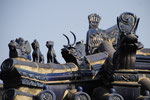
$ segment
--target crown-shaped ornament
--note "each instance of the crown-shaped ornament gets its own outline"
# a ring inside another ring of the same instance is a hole
[[[99,14],[94,13],[92,15],[91,13],[88,17],[89,22],[95,22],[99,23],[101,19],[101,16],[97,15]]]

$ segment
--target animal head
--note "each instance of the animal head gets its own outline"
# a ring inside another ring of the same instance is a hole
[[[66,62],[73,62],[77,63],[76,60],[75,56],[76,54],[76,48],[74,46],[76,42],[76,37],[74,33],[72,32],[71,32],[74,37],[74,40],[73,44],[70,44],[70,40],[69,40],[68,36],[67,36],[64,34],[63,34],[66,38],[68,42],[68,44],[63,46],[65,47],[61,49],[61,51],[62,55]]]
[[[72,32],[70,33],[72,33],[74,37],[74,41],[73,44],[70,44],[70,42],[69,38],[65,35],[63,35],[67,38],[68,42],[68,45],[64,45],[64,47],[61,51],[62,55],[66,62],[73,62],[78,65],[79,65],[79,61],[85,56],[85,46],[83,42],[83,41],[76,42],[76,37],[74,33]]]
[[[46,44],[47,49],[48,48],[52,48],[54,46],[54,42],[52,41],[47,41]]]
[[[131,34],[135,34],[138,24],[140,19],[136,17],[137,16],[132,13],[128,12],[125,12],[123,13],[118,17],[117,18],[117,22],[118,28],[121,33],[126,35]]]
[[[37,40],[36,39],[31,43],[33,44],[31,44],[33,49],[35,50],[39,48],[39,44]]]
[[[10,50],[16,50],[17,45],[18,45],[15,40],[11,40],[9,44],[8,45]]]
[[[119,31],[119,36],[120,34],[119,38],[120,40],[123,39],[127,42],[129,43],[133,43],[137,42],[137,38],[138,38],[136,34],[136,30],[138,26],[139,21],[140,19],[136,17],[137,16],[132,13],[128,12],[125,12],[123,13],[118,17],[117,18],[117,24]]]

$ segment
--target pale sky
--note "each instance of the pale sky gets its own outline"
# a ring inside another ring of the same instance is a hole
[[[64,61],[61,55],[61,48],[67,43],[66,39],[62,34],[68,35],[73,43],[73,36],[68,31],[73,31],[76,35],[78,41],[82,40],[86,41],[86,34],[88,30],[88,15],[92,13],[96,13],[100,15],[102,19],[100,23],[99,28],[106,29],[116,24],[116,17],[120,15],[121,13],[126,12],[131,12],[135,14],[140,18],[140,22],[137,31],[137,35],[139,36],[139,40],[143,43],[145,47],[150,48],[150,31],[149,33],[150,27],[150,0],[0,0],[0,56],[0,64],[9,57],[9,53],[8,44],[10,40],[15,39],[19,37],[23,37],[25,41],[26,39],[31,43],[34,39],[38,40],[40,44],[41,50],[45,57],[45,61],[47,61],[46,58],[47,49],[45,45],[47,40],[51,40],[55,42],[54,48],[59,62],[64,63]]]

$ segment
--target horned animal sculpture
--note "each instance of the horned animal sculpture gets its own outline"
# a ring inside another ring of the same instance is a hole
[[[61,50],[62,56],[65,60],[67,62],[73,62],[77,64],[76,57],[75,58],[76,51],[74,47],[74,46],[76,42],[76,37],[74,33],[72,32],[71,32],[74,37],[74,41],[73,44],[70,44],[70,41],[67,35],[63,34],[66,38],[68,42],[68,44],[63,46],[65,47],[62,49]]]
[[[68,42],[68,44],[63,46],[66,47],[73,47],[74,46],[76,42],[76,38],[75,34],[71,31],[70,31],[72,34],[74,38],[74,40],[73,44],[70,44],[70,40],[69,40],[68,36],[67,36],[64,34],[63,34],[66,38]]]
[[[43,63],[44,63],[44,57],[41,52],[40,49],[40,47],[38,41],[36,39],[32,42],[31,46],[32,44],[33,51],[32,55],[33,59],[34,62]]]

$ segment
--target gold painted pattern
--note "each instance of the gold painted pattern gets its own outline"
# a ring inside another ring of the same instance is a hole
[[[28,93],[34,95],[38,95],[41,91],[42,93],[43,89],[35,88],[33,88],[29,87],[31,88],[27,87],[19,87],[18,90],[23,92]]]
[[[14,100],[33,100],[33,98],[31,97],[29,97],[21,95],[17,95]]]
[[[150,55],[150,53],[146,53],[139,51],[138,50],[136,54],[147,56]]]
[[[43,90],[44,89],[38,89],[40,88],[36,89],[38,88],[33,88],[29,87],[31,88],[27,87],[21,87],[17,89],[19,90],[19,91],[27,93],[34,95],[36,95],[40,94]],[[14,100],[33,100],[33,98],[31,97],[26,96],[22,95],[17,95]]]
[[[101,61],[91,62],[91,65],[102,64],[104,64],[105,60],[99,60]]]
[[[65,90],[64,95],[62,99],[62,100],[66,97],[69,92],[69,90]]]
[[[15,65],[15,68],[19,68],[30,71],[44,74],[49,73],[53,72],[52,71],[52,69],[42,68],[38,68],[37,66],[37,68],[24,65]]]
[[[91,63],[89,59],[88,60],[89,66],[89,70],[93,69],[91,67]]]
[[[66,80],[54,81],[45,81],[47,80],[44,81],[31,78],[23,76],[20,77],[28,79],[35,81],[40,82],[47,84],[54,83],[64,83],[68,82],[66,83],[71,82],[70,80]]]
[[[137,72],[135,71],[139,72],[137,71],[141,72],[139,71],[146,72],[150,72],[150,70],[147,70],[143,69],[145,70],[139,69],[119,69],[118,72],[120,71],[127,72]]]
[[[128,85],[133,84],[137,84],[138,86],[138,82],[131,82],[119,81],[115,81],[112,83],[119,84],[127,84]]]
[[[108,40],[108,41],[111,45],[112,47],[112,45],[115,41],[115,38],[111,39]]]
[[[91,62],[88,58],[89,67],[90,65],[89,70],[92,70],[92,65],[100,64],[104,64],[104,63],[106,59],[104,60],[97,61],[95,62]],[[83,69],[82,69],[80,70],[85,70]]]
[[[28,59],[22,58],[17,57],[19,58],[14,58],[21,61],[23,61],[32,62]]]
[[[15,65],[15,68],[18,68],[30,71],[39,73],[43,74],[54,73],[61,73],[74,71],[78,71],[78,67],[74,64],[75,67],[70,69],[68,69],[64,66],[66,65],[62,65],[66,68],[64,69],[53,69],[52,67],[50,68],[40,68],[36,62],[36,66],[38,66],[36,68],[34,67],[23,65]],[[73,64],[72,62],[71,64]]]

